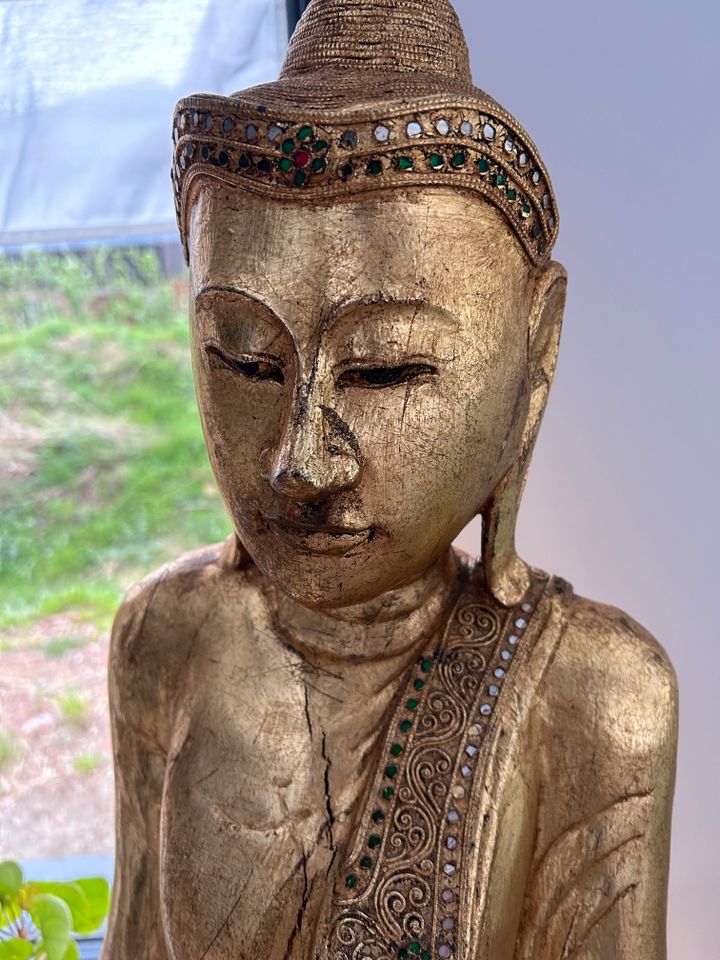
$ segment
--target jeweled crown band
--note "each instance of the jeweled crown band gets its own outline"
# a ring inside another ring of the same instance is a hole
[[[184,206],[189,184],[201,174],[256,192],[299,201],[309,201],[401,186],[442,185],[478,191],[503,213],[534,265],[547,260],[558,233],[558,217],[550,180],[532,142],[507,113],[495,103],[485,103],[466,98],[417,105],[413,111],[382,105],[376,115],[355,110],[324,117],[307,110],[307,116],[289,120],[286,113],[276,116],[266,107],[254,107],[233,98],[214,96],[193,96],[180,101],[175,111],[173,133],[175,145],[172,178],[179,229],[187,257],[187,237]]]

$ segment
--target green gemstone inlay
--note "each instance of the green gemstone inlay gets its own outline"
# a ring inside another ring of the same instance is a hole
[[[307,175],[302,171],[298,170],[295,174],[293,183],[297,186],[301,186],[305,183],[307,179]]]
[[[397,767],[394,765],[388,765],[385,769],[385,775],[390,778],[394,778],[397,774]]]
[[[377,848],[381,843],[381,837],[378,835],[370,835],[368,842],[368,846],[372,849]]]
[[[295,141],[291,138],[285,139],[282,145],[282,149],[285,154],[290,154],[294,151],[295,147]]]
[[[431,955],[430,951],[426,949],[427,950],[423,950],[421,956],[421,960],[431,960]]]
[[[329,145],[327,141],[321,140],[317,140],[313,145],[313,152],[321,152],[327,150]]]
[[[393,743],[390,749],[390,753],[395,757],[399,756],[402,752],[403,748],[399,743]]]
[[[432,666],[432,661],[429,659],[424,659],[421,663],[421,668],[424,672],[428,672]]]
[[[326,161],[322,158],[315,158],[311,164],[311,169],[315,172],[323,172],[326,167]]]
[[[298,132],[298,139],[302,142],[309,139],[313,138],[313,128],[308,125],[303,125]]]
[[[412,170],[414,165],[411,157],[405,157],[401,156],[398,160],[398,166],[400,170]]]
[[[393,796],[394,792],[394,788],[389,786],[383,789],[382,793],[383,799],[389,800]]]
[[[517,199],[517,190],[510,188],[507,191],[507,199],[512,202]]]
[[[532,232],[534,237],[539,238],[542,234],[542,230],[541,228],[537,223],[533,228]]]
[[[417,941],[412,941],[409,946],[410,951],[415,954],[419,954],[421,950],[421,944]]]
[[[500,187],[506,185],[506,177],[503,173],[498,173],[495,178],[495,185]]]
[[[401,722],[399,726],[401,731],[406,734],[412,727],[412,722],[406,719]]]
[[[438,154],[432,154],[429,159],[430,165],[436,169],[440,167],[445,163],[442,156]]]
[[[271,161],[267,157],[263,157],[258,163],[257,165],[260,170],[264,172],[270,172],[272,168]]]
[[[524,204],[521,209],[521,211],[523,218],[530,216],[531,212],[531,206],[528,204]]]
[[[372,813],[372,818],[374,822],[378,823],[384,820],[385,818],[384,812],[379,809]]]
[[[357,879],[353,874],[346,876],[346,885],[348,888],[352,888],[356,885]]]
[[[489,165],[488,161],[483,158],[478,160],[478,166],[479,172],[483,174],[489,172]]]
[[[295,165],[292,160],[288,157],[282,157],[279,162],[279,166],[282,171],[287,172],[293,169]]]
[[[371,857],[365,855],[360,861],[360,866],[364,869],[368,869],[372,868],[372,864],[373,862]]]
[[[402,947],[399,951],[398,956],[399,960],[408,960],[409,955],[407,949],[403,948]]]
[[[423,688],[425,684],[425,680],[419,678],[414,681],[414,685],[415,689],[419,690]]]
[[[458,152],[454,154],[452,160],[454,167],[463,167],[466,161],[466,156],[464,152]]]
[[[245,168],[249,167],[251,162],[247,154],[242,154],[239,160],[239,165],[241,168]]]
[[[408,710],[414,711],[417,707],[420,702],[416,699],[412,698],[407,701],[406,706]]]
[[[382,173],[382,162],[377,159],[369,161],[367,169],[369,174],[373,175],[377,175]]]

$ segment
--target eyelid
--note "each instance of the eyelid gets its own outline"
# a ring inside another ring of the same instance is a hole
[[[388,365],[387,363],[379,364],[352,364],[339,371],[336,375],[336,383],[339,388],[358,387],[369,389],[388,388],[424,382],[438,374],[438,366],[425,362],[402,362]],[[361,382],[353,381],[353,376],[359,378]]]
[[[224,357],[231,361],[235,361],[241,363],[246,362],[255,362],[260,361],[275,365],[282,370],[285,368],[285,362],[278,356],[262,352],[238,353],[221,345],[217,340],[211,338],[203,341],[203,346],[206,353],[213,353],[219,356],[221,360]]]
[[[349,369],[374,368],[378,367],[395,368],[407,366],[422,365],[438,369],[446,363],[445,359],[433,356],[413,354],[405,356],[392,357],[388,356],[382,357],[361,357],[345,359],[334,366],[333,372],[337,375]]]

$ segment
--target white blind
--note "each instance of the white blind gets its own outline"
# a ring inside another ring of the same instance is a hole
[[[180,97],[195,92],[228,93],[276,77],[287,42],[286,0],[6,0],[0,4],[0,246],[106,239],[175,237],[175,225],[169,176],[171,157],[170,125],[173,107]]]

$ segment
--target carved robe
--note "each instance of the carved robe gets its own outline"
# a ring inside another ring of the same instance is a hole
[[[280,626],[261,576],[253,566],[239,571],[217,547],[182,559],[134,590],[118,616],[113,638],[112,695],[118,778],[118,860],[114,904],[104,960],[239,960],[346,960],[453,957],[465,960],[656,960],[664,956],[664,887],[658,886],[668,846],[671,756],[676,712],[674,677],[663,652],[647,634],[618,611],[579,599],[564,581],[535,572],[530,590],[517,607],[504,609],[486,593],[479,568],[465,557],[438,630],[398,657],[381,687],[328,709],[325,700],[344,685],[364,683],[361,667],[336,668],[331,694],[308,656]],[[641,722],[632,708],[638,695],[653,706]]]

